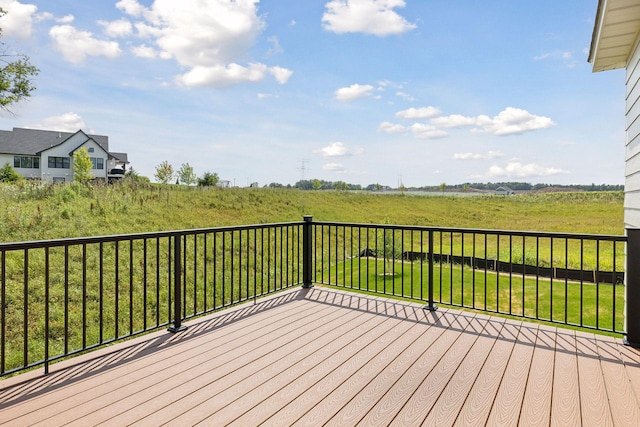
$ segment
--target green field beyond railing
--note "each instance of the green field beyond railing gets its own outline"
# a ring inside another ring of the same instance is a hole
[[[52,361],[159,328],[168,328],[175,332],[184,328],[181,321],[292,287],[318,284],[422,301],[429,310],[443,304],[616,333],[624,334],[625,289],[623,283],[626,236],[618,236],[461,229],[409,226],[315,222],[309,217],[296,222],[0,244],[0,376],[43,364],[46,372]]]
[[[433,271],[434,278],[433,303],[461,307],[496,313],[607,331],[623,332],[624,320],[622,309],[624,305],[624,284],[603,284],[552,279],[535,276],[523,276],[475,269],[458,264],[440,266],[436,264]],[[336,267],[338,287],[423,301],[427,301],[426,267],[424,262],[398,261],[393,267],[393,273],[381,273],[386,269],[385,261],[374,258],[356,258]]]
[[[615,236],[467,229],[314,222],[314,282],[343,288],[423,301],[430,307],[437,303],[616,333],[624,333],[624,255],[626,236]]]

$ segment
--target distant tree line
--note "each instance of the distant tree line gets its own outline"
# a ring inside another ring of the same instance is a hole
[[[300,180],[293,185],[289,184],[286,185],[274,182],[264,186],[268,188],[292,188],[304,190],[331,190],[346,191],[350,190],[373,191],[416,191],[437,192],[452,191],[456,192],[479,191],[494,191],[500,187],[508,187],[515,191],[538,191],[546,189],[560,189],[570,191],[624,191],[624,185],[595,184],[578,185],[544,184],[545,183],[534,184],[523,182],[509,182],[467,183],[450,185],[443,183],[434,186],[408,187],[393,188],[389,186],[385,186],[378,183],[365,186],[357,184],[350,184],[343,181],[328,181],[316,179]]]
[[[451,189],[462,190],[472,188],[478,190],[495,190],[502,186],[508,187],[515,191],[531,191],[542,190],[550,187],[580,191],[624,191],[624,185],[619,185],[597,184],[593,183],[589,185],[572,185],[548,184],[542,183],[536,184],[532,184],[524,182],[502,182],[490,183],[469,183],[446,186]]]

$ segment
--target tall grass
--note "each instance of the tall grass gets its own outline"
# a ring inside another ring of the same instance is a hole
[[[485,196],[466,197],[444,196],[414,196],[398,194],[255,188],[249,189],[200,188],[171,185],[145,185],[125,181],[118,185],[96,185],[87,187],[75,184],[59,185],[23,181],[20,185],[0,184],[0,241],[5,242],[211,227],[226,225],[257,224],[300,220],[303,215],[314,215],[314,220],[371,223],[389,222],[393,224],[447,227],[567,232],[602,234],[623,234],[623,194],[619,192],[538,194],[507,197]]]

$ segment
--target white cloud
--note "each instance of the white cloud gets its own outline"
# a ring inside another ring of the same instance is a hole
[[[390,122],[384,122],[379,125],[378,130],[383,132],[390,133],[401,133],[406,131],[405,127],[399,124],[395,124]]]
[[[73,112],[69,112],[58,116],[54,116],[43,119],[41,124],[38,124],[27,126],[28,128],[49,130],[65,132],[75,132],[82,129],[84,132],[92,134],[94,131],[88,127],[84,120],[77,114]]]
[[[325,4],[326,10],[322,18],[323,26],[326,30],[340,34],[358,32],[383,36],[403,33],[413,29],[417,26],[409,22],[392,9],[403,8],[406,4],[404,0],[332,0]]]
[[[339,163],[329,163],[324,165],[322,169],[326,171],[339,172],[343,172],[345,169],[344,165]]]
[[[573,58],[573,53],[565,51],[555,51],[553,52],[545,52],[539,55],[533,57],[533,61],[541,61],[546,60],[560,62],[567,68],[573,68],[578,65],[577,61]]]
[[[486,175],[487,178],[494,178],[498,177],[503,178],[518,178],[545,177],[563,174],[567,174],[570,172],[559,168],[547,167],[534,163],[523,164],[517,161],[513,161],[504,166],[492,165]]]
[[[53,26],[48,34],[53,40],[55,49],[61,52],[66,60],[73,63],[80,63],[84,61],[87,55],[92,56],[104,56],[111,59],[118,57],[121,53],[118,42],[99,40],[94,38],[90,32],[80,31],[69,25]]]
[[[157,51],[153,48],[145,45],[143,44],[144,45],[136,46],[131,48],[132,53],[137,57],[149,59],[153,59],[158,57],[159,55]]]
[[[116,5],[128,14],[135,17],[142,16],[145,20],[135,27],[143,30],[143,36],[153,36],[160,49],[166,51],[182,65],[191,67],[220,65],[233,62],[246,53],[254,43],[257,36],[264,28],[264,23],[257,15],[256,0],[247,0],[234,2],[215,0],[205,2],[198,0],[184,0],[180,2],[155,0],[148,9],[134,0],[123,0]]]
[[[460,115],[455,114],[453,115],[438,117],[431,120],[430,119],[430,123],[434,125],[449,128],[465,126],[472,126],[477,124],[477,118],[471,117],[467,117]]]
[[[344,143],[340,142],[332,142],[327,146],[320,149],[314,150],[314,152],[322,155],[325,157],[341,157],[349,155],[354,155],[361,154],[365,151],[361,148],[349,149]]]
[[[194,67],[188,72],[176,78],[177,83],[186,86],[202,86],[225,87],[240,83],[249,82],[258,82],[263,80],[268,70],[265,64],[253,63],[246,67],[233,63],[226,66],[222,65],[208,66],[198,66]]]
[[[517,134],[540,129],[548,128],[556,124],[548,117],[534,115],[525,110],[511,107],[508,107],[493,118],[485,115],[480,115],[476,117],[468,117],[460,115],[453,115],[434,118],[430,120],[431,125],[449,128],[469,126],[478,126],[471,131],[474,133],[489,133],[498,136]]]
[[[267,39],[272,45],[272,47],[268,50],[267,55],[269,57],[273,55],[282,54],[284,51],[281,45],[280,46],[279,38],[276,36],[272,36],[267,38]]]
[[[281,84],[285,84],[291,76],[293,73],[291,70],[284,68],[276,66],[269,68],[269,73],[274,76],[277,81]]]
[[[492,159],[496,158],[503,157],[503,153],[499,151],[490,151],[484,154],[467,152],[465,153],[455,153],[453,156],[454,159],[459,160],[475,160]]]
[[[277,95],[265,93],[258,93],[257,96],[258,99],[276,98],[280,97]]]
[[[396,112],[396,116],[405,119],[420,119],[434,117],[440,114],[440,110],[438,108],[431,106],[426,106],[428,107],[412,108]]]
[[[134,17],[138,17],[142,15],[145,10],[145,7],[139,4],[137,0],[122,0],[115,4],[117,8]]]
[[[244,63],[250,49],[264,29],[266,25],[258,14],[257,4],[259,0],[230,1],[226,0],[182,0],[178,2],[166,0],[155,0],[147,8],[137,0],[121,0],[116,5],[121,11],[138,20],[134,24],[137,37],[145,39],[144,48],[139,47],[133,52],[139,56],[151,58],[173,59],[188,70],[175,78],[177,83],[187,86],[201,86],[224,87],[241,83],[262,81],[267,75],[272,75],[279,83],[285,84],[293,72],[285,68],[276,66],[271,67],[255,62]],[[268,55],[283,51],[276,36],[269,39],[273,46]]]
[[[457,114],[446,116],[437,117],[440,113],[439,109],[432,106],[417,108],[411,108],[397,112],[395,116],[405,119],[429,119],[427,123],[415,123],[409,127],[417,138],[440,138],[449,134],[441,128],[473,127],[470,132],[476,134],[487,133],[499,136],[518,134],[535,130],[548,128],[556,124],[548,117],[534,115],[525,110],[511,107],[506,108],[496,116],[492,118],[486,115],[481,115],[474,117],[470,117]],[[407,129],[400,125],[385,121],[379,125],[378,130],[390,133],[399,133]]]
[[[0,20],[0,29],[1,27],[5,36],[14,36],[22,39],[30,37],[32,33],[32,23],[38,8],[32,4],[23,4],[14,0],[0,0],[0,7],[4,9],[7,13]]]
[[[355,99],[367,97],[371,96],[374,87],[370,85],[364,85],[354,84],[350,86],[338,89],[335,93],[335,99],[342,101],[350,101]]]
[[[72,23],[76,18],[72,15],[67,15],[61,18],[56,18],[52,13],[48,12],[44,12],[42,13],[36,14],[34,18],[36,22],[40,22],[50,20],[52,20],[60,24],[68,24]]]
[[[106,21],[98,21],[98,24],[102,25],[105,29],[105,33],[110,37],[125,37],[130,36],[133,32],[133,26],[128,20],[124,19],[120,19],[120,20],[108,22]]]
[[[250,63],[247,67],[234,63],[228,65],[202,66],[196,66],[186,73],[176,78],[176,81],[181,85],[190,87],[205,86],[210,86],[220,88],[226,87],[241,83],[254,83],[262,81],[268,73],[273,75],[280,84],[286,83],[293,71],[279,67],[273,67],[269,68],[265,65],[260,63]]]
[[[481,126],[483,131],[494,135],[501,136],[515,134],[520,134],[529,131],[548,128],[556,124],[548,117],[534,115],[525,110],[511,107],[507,108],[494,117],[490,118],[486,116],[477,116],[477,125]]]
[[[403,99],[411,102],[416,101],[416,98],[406,93],[399,91],[397,93],[396,91],[396,96],[397,96]]]
[[[441,138],[447,136],[447,132],[440,130],[433,126],[426,124],[416,123],[411,126],[412,133],[418,138],[425,139],[432,139]]]

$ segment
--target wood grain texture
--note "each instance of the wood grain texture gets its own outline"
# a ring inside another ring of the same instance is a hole
[[[462,408],[454,424],[461,427],[474,426],[484,426],[491,410],[498,388],[503,377],[510,357],[516,342],[521,321],[516,323],[507,321],[502,328],[498,337],[469,394],[466,399]]]
[[[488,425],[640,425],[640,351],[623,346],[620,339],[443,308],[433,312],[423,310],[421,305],[316,287],[310,290],[296,289],[187,323],[189,329],[176,335],[161,331],[53,365],[49,376],[34,371],[0,381],[0,422],[9,425],[193,425],[414,425],[463,426]]]
[[[553,392],[554,367],[555,359],[555,328],[544,327],[542,326],[538,329],[536,342],[522,407],[520,417],[519,425],[524,426],[548,426],[550,421],[551,399]]]
[[[613,426],[613,421],[610,408],[606,398],[607,393],[602,372],[601,364],[596,346],[596,339],[594,334],[582,333],[577,333],[576,342],[579,381],[580,385],[581,418],[581,425],[588,427]]]
[[[614,425],[625,426],[636,426],[640,425],[640,408],[624,366],[619,349],[620,344],[619,341],[605,336],[596,336],[596,347],[599,355],[610,407]]]
[[[487,421],[487,425],[517,425],[528,378],[538,330],[538,325],[523,323],[520,328],[515,346],[512,352],[506,369],[501,381]]]
[[[551,426],[581,425],[580,393],[576,349],[576,343],[575,332],[568,330],[566,331],[558,329],[555,336],[556,348],[551,407]]]

